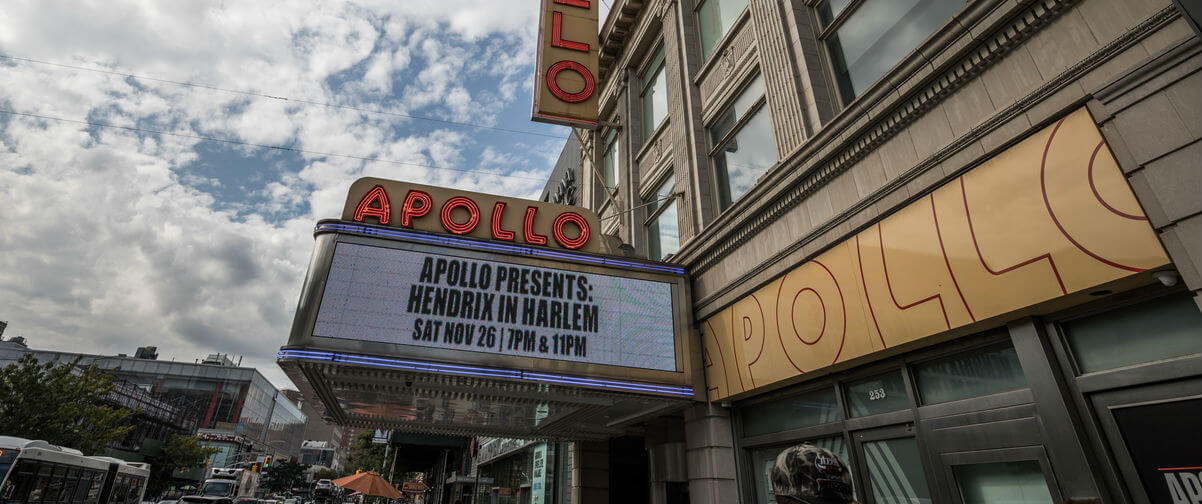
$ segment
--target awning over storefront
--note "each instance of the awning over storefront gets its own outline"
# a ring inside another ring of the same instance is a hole
[[[533,381],[447,374],[435,369],[405,369],[398,360],[338,353],[285,349],[279,353],[279,363],[306,396],[319,398],[327,417],[340,424],[357,427],[398,429],[403,431],[458,435],[560,439],[603,439],[624,434],[630,426],[638,421],[682,407],[692,401],[692,390],[687,388],[664,389],[666,393],[607,392],[596,388],[605,384],[582,386]],[[647,387],[652,385],[605,380],[615,387]]]

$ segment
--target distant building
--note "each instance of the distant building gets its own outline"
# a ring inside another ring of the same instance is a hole
[[[320,466],[337,470],[342,469],[342,460],[337,459],[335,448],[327,441],[307,440],[302,442],[300,463],[305,465]]]
[[[316,463],[306,461],[306,457],[313,458],[312,453],[307,453],[305,446],[315,447],[320,445],[322,450],[328,450],[329,459],[318,464],[333,469],[340,469],[343,465],[349,444],[344,439],[344,428],[326,420],[321,415],[311,403],[305,401],[299,391],[293,390],[285,390],[281,392],[297,404],[307,419],[304,430],[301,454],[301,460],[303,464],[312,464]]]
[[[225,354],[213,354],[198,362],[158,361],[155,347],[140,347],[135,355],[145,357],[107,356],[29,349],[25,342],[0,341],[0,366],[16,361],[30,353],[43,362],[68,363],[79,357],[81,366],[96,365],[99,369],[110,370],[120,380],[111,400],[114,404],[142,411],[135,416],[137,428],[113,450],[125,457],[136,460],[155,454],[171,433],[196,434],[222,450],[208,461],[207,467],[223,467],[253,463],[267,454],[279,459],[299,458],[306,422],[306,415],[256,369],[238,366]],[[204,469],[198,469],[184,476],[188,479],[200,479]]]

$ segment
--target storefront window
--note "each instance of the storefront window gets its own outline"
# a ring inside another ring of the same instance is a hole
[[[770,117],[764,106],[764,89],[762,77],[757,75],[708,130],[713,148],[710,154],[715,171],[720,203],[723,210],[742,197],[777,161],[777,156]]]
[[[555,489],[556,466],[554,445],[546,443],[538,443],[526,447],[512,454],[480,466],[478,471],[476,503],[487,504],[557,504]]]
[[[747,6],[747,0],[703,0],[698,8],[699,28],[703,56],[703,60],[708,60],[712,54],[717,44],[721,40],[734,24]]]
[[[925,39],[943,25],[965,5],[965,0],[864,0],[825,33],[825,41],[844,103],[848,103],[866,90]],[[847,1],[820,5],[818,13],[824,24],[832,22]]]
[[[794,443],[774,447],[751,450],[756,500],[757,504],[776,504],[771,475],[771,471],[780,452],[801,443]],[[831,437],[807,441],[806,442],[829,450],[837,456],[847,467],[849,472],[853,472],[849,455],[847,451],[847,444],[842,436]]]
[[[1011,504],[1049,504],[1054,503],[1039,462],[1032,460],[1023,461],[953,466],[953,470],[963,503],[968,504],[1004,503]]]
[[[869,482],[874,502],[878,504],[927,504],[932,503],[917,443],[914,438],[899,438],[878,441],[864,442],[863,447],[863,455],[869,477]]]
[[[1065,323],[1063,327],[1070,347],[1081,372],[1088,373],[1198,353],[1202,353],[1202,313],[1190,295],[1182,295],[1166,298],[1156,299],[1129,307]]]
[[[640,76],[642,86],[641,99],[643,118],[643,142],[647,141],[657,129],[667,116],[668,108],[666,74],[664,68],[665,54],[662,45],[653,57],[651,63]]]
[[[840,419],[834,388],[827,388],[784,399],[773,400],[747,407],[742,410],[742,428],[744,436],[753,436],[836,421]]]
[[[647,220],[648,244],[648,255],[651,260],[661,260],[665,257],[675,253],[679,248],[679,229],[676,198],[669,199],[675,193],[675,183],[673,177],[669,177],[652,197],[653,201],[647,204],[651,217]]]
[[[1013,390],[1026,387],[1027,383],[1016,353],[1013,347],[1008,346],[1003,348],[994,348],[930,362],[915,366],[915,374],[921,399],[924,404],[933,404],[979,396]]]
[[[908,408],[910,404],[905,384],[900,371],[892,372],[847,384],[845,397],[849,405],[849,413],[851,417],[856,417],[883,413]]]

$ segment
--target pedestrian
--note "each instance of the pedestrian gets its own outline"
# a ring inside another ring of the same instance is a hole
[[[804,443],[782,450],[777,457],[770,474],[773,491],[779,504],[855,504],[849,471],[844,463],[829,450],[809,443]]]

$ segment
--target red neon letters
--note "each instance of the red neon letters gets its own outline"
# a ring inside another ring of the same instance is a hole
[[[480,219],[480,210],[474,201],[468,198],[461,196],[457,196],[449,199],[444,203],[440,211],[440,221],[444,229],[455,234],[466,234],[472,232],[478,224]],[[453,210],[461,207],[466,209],[469,215],[469,219],[462,223],[456,223],[451,217]]]
[[[538,245],[544,245],[547,243],[547,239],[545,235],[539,235],[534,232],[533,227],[534,221],[537,211],[537,207],[527,207],[524,220],[523,229],[523,236],[526,242]]]
[[[589,45],[578,41],[564,40],[562,37],[562,13],[557,11],[553,11],[552,32],[552,46],[588,53],[589,49]]]
[[[410,190],[406,196],[402,209],[400,222],[402,227],[411,227],[412,218],[417,217],[421,217],[427,214],[433,205],[431,196],[426,192],[415,190]]]
[[[503,214],[506,203],[502,202],[497,202],[494,207],[494,208],[491,220],[491,233],[493,238],[501,240],[514,241],[515,237],[515,233],[511,231],[503,229],[501,224]]]
[[[560,214],[555,219],[552,226],[553,236],[558,243],[565,248],[574,249],[578,249],[588,242],[590,233],[589,227],[585,218],[577,213],[568,211]],[[576,224],[579,230],[579,235],[575,238],[569,238],[564,234],[563,229],[564,225],[569,222]]]
[[[595,79],[588,67],[576,61],[565,59],[554,63],[548,68],[545,79],[545,85],[557,99],[570,103],[580,103],[589,99],[595,92]],[[590,53],[590,44],[577,41],[568,40],[563,37],[563,13],[553,9],[551,21],[551,46],[579,52]],[[569,92],[560,87],[558,80],[558,74],[565,70],[577,73],[584,82],[583,88],[574,92]],[[590,0],[554,0],[554,3],[572,8],[581,8],[587,10],[591,8]]]
[[[566,102],[573,103],[577,103],[585,101],[593,94],[595,87],[595,82],[590,71],[583,65],[577,62],[568,60],[564,60],[553,64],[548,70],[546,79],[547,84],[553,95]],[[557,76],[562,70],[569,70],[577,73],[585,80],[584,87],[579,91],[574,93],[570,93],[564,90],[558,85]]]
[[[354,221],[363,222],[365,218],[369,216],[376,217],[380,225],[387,225],[390,221],[390,205],[388,196],[382,186],[376,185],[363,197],[356,207],[354,214]]]
[[[450,233],[461,235],[471,234],[476,231],[483,217],[478,203],[467,196],[453,196],[442,203],[438,213],[440,227]],[[550,234],[559,246],[569,249],[581,249],[592,239],[589,220],[577,212],[565,211],[555,217],[551,225]],[[356,206],[353,217],[356,222],[365,222],[366,217],[375,217],[381,225],[388,225],[391,220],[389,196],[382,187],[377,185],[365,194]],[[399,223],[401,227],[413,228],[416,220],[430,214],[435,205],[431,194],[411,188],[406,195],[401,207]],[[490,225],[486,236],[496,240],[516,241],[517,233],[503,227],[507,203],[495,202],[489,217]],[[540,206],[527,206],[523,217],[522,238],[525,243],[536,245],[548,245],[548,235],[536,233],[536,219]],[[452,218],[455,210],[461,208],[467,212],[468,218],[461,223]],[[571,223],[578,231],[573,238],[564,229]]]

